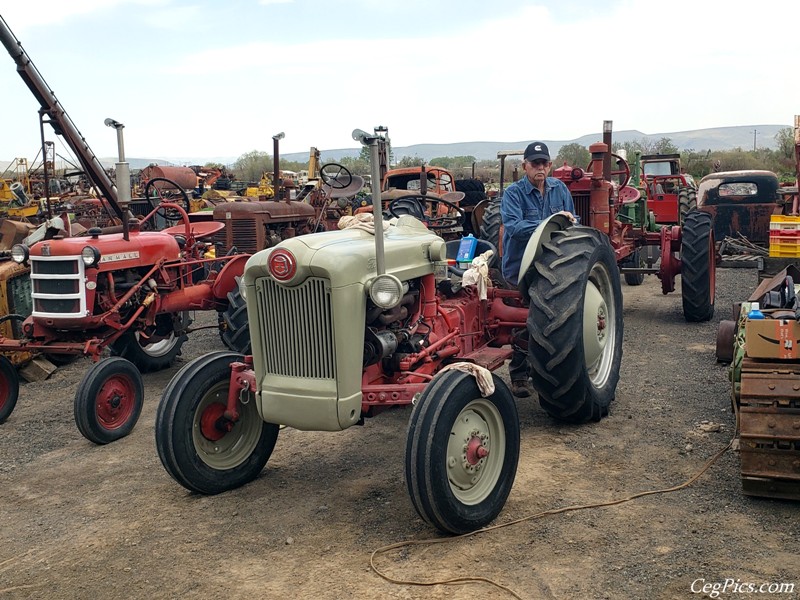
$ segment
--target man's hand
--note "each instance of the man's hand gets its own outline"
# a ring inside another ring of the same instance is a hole
[[[565,216],[570,219],[571,223],[577,223],[577,219],[576,218],[573,214],[568,211],[559,211],[559,212],[555,214],[559,214]]]

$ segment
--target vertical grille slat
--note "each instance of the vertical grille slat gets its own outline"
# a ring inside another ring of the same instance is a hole
[[[271,279],[265,278],[257,282],[259,319],[263,326],[261,334],[265,355],[265,365],[267,373],[283,376],[318,379],[336,379],[333,340],[333,328],[330,295],[326,279],[310,278],[301,285],[290,288],[282,286]]]

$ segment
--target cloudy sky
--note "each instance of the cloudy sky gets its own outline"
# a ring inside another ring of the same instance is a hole
[[[766,0],[757,3],[735,0],[556,0],[39,0],[30,2],[0,0],[0,13],[98,156],[116,156],[116,134],[102,123],[109,116],[123,123],[128,158],[235,157],[252,150],[272,152],[272,135],[285,131],[281,153],[354,147],[351,130],[387,125],[394,146],[471,141],[565,140],[600,131],[603,119],[613,119],[615,130],[633,129],[652,134],[722,126],[772,124],[792,125],[794,113],[800,114],[800,85],[796,69],[800,1]],[[38,105],[17,73],[10,55],[0,59],[0,160],[35,156],[39,150]],[[70,154],[57,140],[57,153]]]

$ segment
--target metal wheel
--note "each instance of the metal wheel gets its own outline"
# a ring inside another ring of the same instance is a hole
[[[258,476],[272,453],[279,431],[279,425],[264,422],[259,415],[253,395],[248,392],[238,404],[239,418],[235,421],[228,419],[225,414],[231,375],[230,363],[243,360],[241,354],[226,352],[216,352],[201,357],[184,366],[175,376],[164,391],[158,408],[156,422],[156,444],[161,462],[169,474],[179,483],[190,490],[205,494],[216,494],[244,485]]]
[[[455,371],[448,371],[435,378],[422,395],[412,411],[406,445],[405,472],[409,493],[415,508],[422,518],[444,532],[460,534],[476,530],[490,523],[502,510],[512,486],[518,461],[520,438],[516,404],[504,381],[494,376],[495,393],[487,398],[482,397],[473,376]]]
[[[128,331],[117,339],[111,346],[112,354],[118,355],[131,361],[142,373],[146,373],[160,370],[170,367],[181,352],[182,347],[188,338],[184,332],[190,323],[188,313],[170,315],[159,315],[155,334],[159,328],[164,332],[163,337],[148,344],[150,339],[141,332],[137,331]]]
[[[77,390],[74,403],[74,416],[77,427],[84,437],[97,444],[106,444],[126,436],[132,431],[141,413],[144,397],[144,389],[141,374],[131,362],[121,357],[112,357],[93,364],[86,373]]]
[[[0,356],[0,423],[2,423],[8,418],[15,408],[19,394],[19,376],[16,370],[10,361],[4,356]]]

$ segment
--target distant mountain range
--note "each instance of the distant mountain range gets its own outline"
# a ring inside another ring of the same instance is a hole
[[[614,131],[613,138],[616,142],[648,140],[654,142],[668,137],[680,150],[731,150],[737,148],[751,150],[753,146],[774,149],[778,147],[774,137],[778,131],[790,125],[762,124],[758,125],[723,127],[666,133],[647,134],[637,130]],[[521,150],[532,140],[505,142],[478,141],[442,144],[419,144],[403,147],[393,146],[394,159],[398,160],[405,156],[418,157],[427,161],[437,157],[473,156],[478,160],[496,159],[498,151]],[[204,157],[188,156],[153,159],[127,158],[131,169],[136,170],[154,163],[161,165],[203,165],[210,162],[232,165],[239,156],[208,156]],[[586,146],[603,139],[600,132],[588,134],[572,140],[543,140],[549,147],[551,155],[555,156],[563,145],[577,143]],[[326,162],[337,161],[344,157],[358,157],[361,151],[361,147],[326,150],[321,150],[321,161]],[[282,154],[281,157],[291,161],[308,162],[308,152]],[[101,163],[107,167],[113,167],[117,158],[100,158]],[[1,168],[12,161],[0,161]]]

